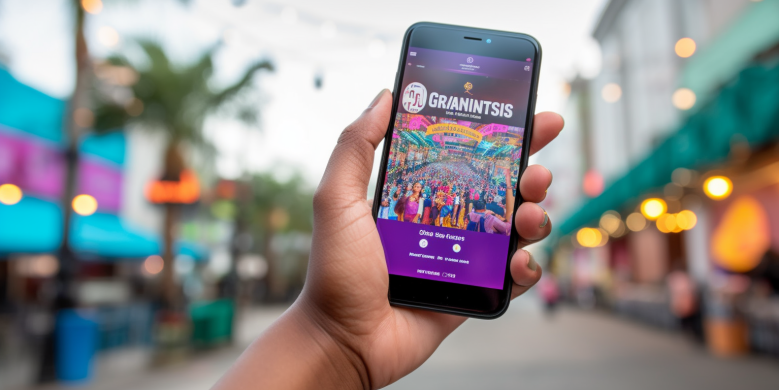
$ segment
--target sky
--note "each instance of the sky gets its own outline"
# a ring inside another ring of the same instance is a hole
[[[215,87],[227,85],[254,61],[269,59],[275,64],[275,72],[261,75],[256,82],[262,118],[260,128],[249,128],[235,121],[213,118],[206,122],[205,133],[218,147],[217,172],[231,179],[246,171],[272,170],[281,178],[299,170],[313,186],[318,182],[341,130],[356,118],[382,88],[392,88],[404,31],[414,22],[427,21],[520,32],[535,36],[542,45],[543,54],[537,111],[561,111],[565,104],[565,82],[578,73],[591,78],[600,70],[599,49],[590,35],[604,4],[604,0],[478,1],[451,0],[443,2],[398,0],[393,2],[295,0],[283,2],[251,0],[193,0],[188,7],[175,0],[105,0],[105,6],[98,15],[88,15],[86,33],[91,53],[98,58],[118,51],[133,56],[133,38],[142,37],[160,40],[173,60],[180,63],[192,61],[203,49],[221,41],[225,44],[216,57]],[[73,89],[72,19],[68,0],[0,0],[0,52],[10,59],[9,68],[18,79],[55,97],[66,98]],[[112,43],[111,31],[118,32],[118,42]],[[314,79],[321,77],[322,88],[315,88]]]

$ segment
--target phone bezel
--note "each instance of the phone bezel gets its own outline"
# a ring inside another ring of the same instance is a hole
[[[519,238],[516,229],[512,229],[506,265],[503,290],[389,274],[389,284],[388,299],[392,305],[418,308],[458,315],[486,319],[493,319],[502,315],[508,308],[513,282],[510,272],[510,260],[517,249]],[[519,56],[514,53],[505,51],[520,44],[512,40],[520,39],[529,42],[533,48],[532,64],[533,65],[526,117],[525,136],[523,141],[519,173],[520,178],[528,163],[541,59],[541,46],[535,38],[525,34],[425,22],[420,22],[409,27],[405,34],[393,91],[400,91],[409,48],[411,44],[413,34],[421,29],[427,29],[448,42],[438,47],[426,47],[433,49],[500,58],[514,59],[525,58],[524,54]],[[389,154],[394,121],[400,100],[398,94],[394,93],[391,117],[386,133],[372,210],[374,220],[377,220]],[[463,40],[465,36],[469,36],[492,39],[492,44],[481,41],[472,45],[476,50],[463,51],[453,39]],[[517,182],[514,215],[523,200],[519,191],[519,179]]]

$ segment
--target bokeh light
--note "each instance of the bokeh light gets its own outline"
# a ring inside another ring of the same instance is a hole
[[[81,0],[81,4],[85,12],[92,14],[97,14],[101,12],[103,8],[103,4],[102,0]]]
[[[97,210],[98,206],[98,202],[93,196],[85,194],[75,196],[72,202],[73,211],[78,214],[84,216],[88,216],[94,214]]]
[[[597,197],[603,192],[604,188],[604,180],[602,175],[598,171],[591,169],[585,173],[582,183],[582,187],[583,191],[587,196],[592,197]]]
[[[599,222],[599,226],[607,233],[611,236],[615,237],[619,237],[625,233],[625,227],[621,217],[618,212],[612,210],[604,213],[601,217]]]
[[[592,248],[601,246],[605,245],[608,241],[608,234],[604,231],[600,229],[596,228],[588,228],[586,227],[579,230],[576,235],[576,241],[582,246],[588,248]]]
[[[676,215],[676,223],[678,227],[684,230],[689,230],[695,227],[697,223],[697,217],[695,213],[689,210],[683,210]]]
[[[622,89],[618,84],[614,83],[608,83],[602,88],[601,93],[603,100],[609,103],[613,103],[618,101],[621,97],[622,93]]]
[[[771,247],[771,237],[769,217],[766,210],[759,200],[750,196],[741,196],[736,199],[728,206],[713,233],[710,241],[712,257],[717,264],[727,270],[735,272],[748,272],[758,266],[767,250]]]
[[[656,220],[656,225],[659,231],[663,233],[669,233],[673,232],[678,229],[676,222],[676,218],[674,214],[663,214]]]
[[[164,261],[161,256],[157,255],[153,255],[146,258],[143,265],[143,269],[147,275],[157,275],[163,270],[164,266]]]
[[[732,181],[728,178],[724,176],[712,176],[705,180],[703,187],[704,193],[710,198],[715,200],[719,200],[727,198],[731,193],[733,189]]]
[[[634,232],[642,231],[647,225],[647,220],[641,213],[635,212],[629,215],[626,219],[626,224],[628,229]]]
[[[100,43],[107,47],[111,48],[115,47],[119,44],[120,40],[120,36],[116,30],[112,28],[107,26],[102,26],[98,31],[98,39]]]
[[[22,200],[23,194],[22,190],[18,186],[11,184],[4,184],[0,186],[0,203],[7,205],[12,205],[16,204]]]
[[[680,57],[684,58],[688,58],[692,56],[695,52],[697,47],[696,43],[693,39],[685,37],[678,40],[675,45],[675,53]]]
[[[641,212],[646,219],[652,220],[656,219],[665,213],[667,209],[667,204],[663,199],[655,198],[649,198],[642,202],[640,209],[641,209]]]
[[[683,110],[687,110],[691,108],[695,105],[696,100],[696,96],[694,92],[687,88],[679,88],[673,93],[672,98],[672,102],[674,106],[678,109]]]

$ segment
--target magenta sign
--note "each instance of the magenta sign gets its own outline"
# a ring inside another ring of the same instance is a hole
[[[3,131],[8,128],[0,128],[0,182],[16,184],[26,192],[46,198],[58,198],[62,194],[64,179],[64,165],[61,152],[55,144],[42,140],[27,136],[16,134],[10,131]]]
[[[56,144],[0,126],[0,184],[11,183],[17,185],[27,194],[37,197],[53,200],[59,200],[63,193],[65,177],[65,164],[61,149]],[[100,211],[118,212],[121,206],[123,177],[121,167],[97,157],[82,153],[79,163],[77,182],[77,193],[88,194],[96,198]]]
[[[80,194],[88,194],[94,197],[98,203],[98,209],[102,211],[113,212],[118,212],[121,206],[122,192],[122,185],[123,179],[121,169],[112,166],[98,158],[82,155],[79,163],[78,182],[77,189]]]

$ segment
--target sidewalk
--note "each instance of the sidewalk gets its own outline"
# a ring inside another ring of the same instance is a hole
[[[502,318],[492,321],[469,320],[449,337],[423,366],[387,389],[393,390],[416,389],[466,390],[479,389],[566,389],[628,390],[686,389],[725,390],[740,389],[761,390],[776,389],[779,382],[779,360],[753,356],[734,359],[718,359],[677,332],[665,331],[605,313],[563,308],[552,317],[544,316],[534,296],[517,299]],[[178,366],[150,369],[141,365],[118,372],[119,367],[132,367],[132,359],[127,358],[122,366],[118,360],[109,370],[108,359],[101,359],[102,369],[88,389],[105,390],[145,389],[150,390],[207,390],[222,376],[249,343],[283,312],[283,308],[253,309],[239,323],[235,346],[202,352]],[[41,389],[61,389],[65,387],[52,386]]]
[[[160,368],[147,367],[151,351],[147,349],[123,351],[115,353],[108,353],[99,357],[95,369],[96,375],[92,382],[86,386],[77,388],[93,390],[109,390],[142,389],[150,390],[209,389],[224,373],[240,355],[246,347],[283,313],[286,307],[273,307],[269,308],[252,308],[237,319],[236,337],[233,345],[215,349],[195,352],[190,359],[179,364]],[[74,389],[74,387],[60,384],[54,384],[33,388],[37,390],[47,390]]]

